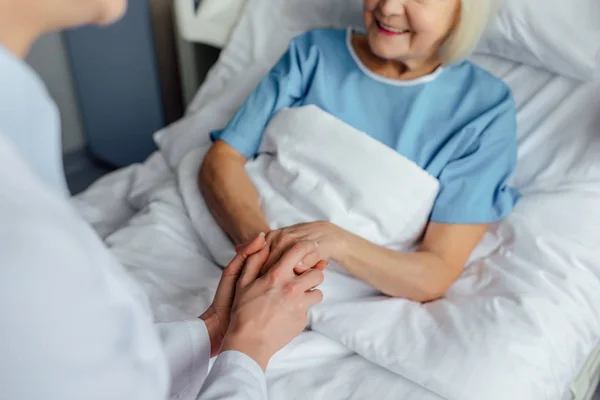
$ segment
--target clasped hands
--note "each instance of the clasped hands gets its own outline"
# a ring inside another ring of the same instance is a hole
[[[280,260],[283,255],[297,244],[304,242],[314,242],[318,247],[318,253],[322,261],[336,260],[342,251],[344,246],[343,241],[344,231],[337,226],[329,222],[321,221],[316,222],[304,223],[270,231],[266,236],[266,242],[269,249],[269,255],[260,273],[261,276],[267,272]],[[294,272],[299,275],[305,272],[314,266],[313,264],[306,264],[302,261],[295,267]],[[239,245],[236,249],[243,247]]]
[[[323,295],[317,288],[324,280],[323,270],[328,266],[328,260],[334,257],[340,249],[337,226],[324,222],[315,222],[276,230],[260,235],[250,243],[236,247],[236,258],[225,268],[212,305],[200,318],[205,322],[210,336],[212,357],[226,350],[237,350],[250,356],[265,370],[271,356],[286,345],[305,329],[308,317],[308,309],[322,301]]]

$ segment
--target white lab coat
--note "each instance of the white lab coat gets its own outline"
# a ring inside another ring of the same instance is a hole
[[[239,352],[227,352],[218,357],[207,379],[210,345],[206,326],[199,319],[154,325],[145,297],[93,231],[70,207],[62,170],[59,120],[56,108],[39,79],[27,65],[0,47],[0,319],[0,399],[23,400],[41,398],[51,400],[110,400],[219,399],[266,399],[266,384],[263,372],[253,360]]]

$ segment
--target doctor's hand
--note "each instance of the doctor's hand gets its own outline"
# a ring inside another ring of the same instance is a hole
[[[312,266],[319,263],[321,268],[327,267],[321,261],[318,246],[313,242],[299,242],[283,255],[267,274],[259,278],[260,270],[269,256],[268,247],[249,257],[238,283],[229,327],[223,343],[222,351],[235,350],[244,353],[252,358],[265,370],[271,357],[301,333],[307,325],[308,309],[322,301],[323,295],[319,290],[313,289],[323,282],[324,277],[322,269],[313,268],[299,275],[294,272],[294,268],[301,263]]]
[[[224,270],[212,304],[200,318],[205,322],[209,334],[211,345],[211,358],[219,354],[225,334],[229,325],[231,309],[234,300],[236,287],[239,278],[247,260],[251,256],[258,253],[266,247],[265,235],[261,234],[254,240],[247,245],[236,248],[236,256],[232,261]]]
[[[260,274],[265,273],[291,248],[296,244],[305,241],[317,243],[322,260],[338,259],[338,254],[343,251],[344,245],[344,230],[332,223],[323,221],[318,222],[304,223],[272,231],[267,234],[266,239],[270,252],[269,256]],[[295,268],[295,273],[300,274],[308,270],[313,265],[308,265],[301,263]]]

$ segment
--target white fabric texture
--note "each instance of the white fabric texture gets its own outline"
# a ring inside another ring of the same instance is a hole
[[[597,226],[599,217],[597,207],[600,172],[596,156],[600,150],[600,127],[595,110],[600,108],[599,84],[582,85],[534,69],[491,58],[480,58],[477,62],[505,79],[515,91],[520,125],[520,160],[515,180],[526,195],[512,216],[489,233],[459,282],[451,289],[447,300],[422,307],[399,300],[359,299],[365,295],[349,284],[341,293],[350,302],[326,305],[313,311],[313,328],[324,333],[306,332],[274,358],[268,373],[270,399],[351,398],[462,399],[559,399],[599,341],[600,316],[596,307],[600,282]],[[180,166],[178,183],[173,178],[153,188],[139,202],[143,210],[128,225],[108,238],[113,251],[143,285],[158,319],[167,320],[182,313],[193,316],[209,304],[220,272],[211,261],[189,217],[194,211],[184,206],[182,196],[198,171],[190,168],[186,179]],[[353,319],[347,317],[351,308]]]
[[[562,254],[536,254],[536,262],[545,261],[543,270],[532,268],[531,259],[537,240],[555,249],[561,241],[561,227],[568,227],[569,231],[587,230],[584,216],[576,222],[553,210],[559,204],[577,202],[582,209],[589,209],[598,198],[597,194],[583,201],[571,194],[547,196],[531,194],[507,222],[490,232],[469,266],[444,300],[423,306],[412,302],[374,297],[377,293],[363,284],[345,275],[336,267],[328,272],[323,288],[325,304],[312,311],[312,329],[355,351],[366,359],[411,380],[447,399],[496,398],[551,399],[562,395],[568,382],[577,372],[578,365],[563,369],[552,366],[558,352],[567,359],[572,356],[565,347],[556,344],[585,330],[589,335],[588,352],[595,346],[599,336],[588,329],[600,322],[590,308],[588,317],[595,322],[579,321],[566,330],[562,325],[574,309],[555,310],[556,304],[568,305],[577,294],[571,290],[587,285],[582,291],[591,295],[598,286],[598,270],[583,269],[581,275],[571,272],[572,287],[559,284],[569,262],[548,262],[563,258]],[[275,227],[313,220],[330,220],[355,233],[377,243],[402,250],[407,240],[418,238],[438,189],[437,181],[383,145],[371,146],[371,139],[313,107],[282,111],[268,126],[259,157],[246,168],[258,191],[268,222]],[[180,189],[195,226],[214,259],[221,264],[232,257],[231,246],[206,209],[197,188],[198,154],[192,152],[183,160],[179,177]],[[579,252],[576,263],[595,265],[593,242],[588,242]],[[556,217],[543,224],[540,216],[554,211]],[[407,216],[416,216],[414,228],[403,224]],[[600,212],[590,216],[600,224]],[[588,304],[600,300],[595,294]],[[320,176],[313,171],[326,171]]]
[[[483,397],[493,399],[559,399],[598,341],[599,316],[594,306],[599,299],[597,288],[600,281],[595,244],[599,238],[594,228],[600,221],[595,205],[598,200],[597,189],[586,180],[529,191],[510,218],[489,233],[461,278],[443,301],[423,306],[401,300],[382,299],[360,291],[362,285],[352,285],[354,279],[330,272],[324,289],[329,298],[336,300],[314,310],[311,319],[314,332],[306,333],[275,357],[269,370],[269,395],[275,399],[300,398],[394,398],[400,393],[411,399],[473,399]],[[199,308],[208,303],[218,277],[218,270],[203,257],[189,220],[174,188],[159,191],[126,236],[115,235],[111,240],[114,250],[136,276],[152,276],[145,288],[153,300],[154,312]],[[181,194],[195,190],[194,179],[198,169],[185,167],[190,154],[180,168],[179,181]],[[586,101],[599,100],[591,87]],[[360,382],[378,382],[361,386],[356,383],[356,376],[366,377]],[[584,130],[580,129],[572,141],[584,138]],[[593,173],[594,162],[588,164],[586,173]],[[546,149],[540,140],[537,150],[543,153]],[[355,350],[362,358],[349,352],[347,348]],[[153,223],[140,226],[142,220]],[[598,132],[597,125],[588,132]],[[130,242],[138,236],[135,246]]]
[[[167,357],[171,379],[170,386],[170,399],[177,400],[187,399],[194,400],[267,400],[267,395],[265,374],[257,363],[245,354],[235,351],[228,351],[221,354],[215,359],[212,367],[209,372],[211,343],[205,323],[199,319],[195,318],[178,322],[159,323],[155,325]]]
[[[60,137],[60,120],[57,108],[41,79],[30,66],[24,63],[13,54],[0,45],[0,109],[0,129],[30,166],[38,177],[45,183],[46,187],[56,191],[65,198],[69,195],[63,169]]]
[[[198,400],[267,400],[267,389],[266,385],[265,374],[256,362],[249,357],[241,353],[234,351],[229,351],[221,354],[216,360],[201,390]]]
[[[3,355],[0,370],[1,375],[0,398],[17,399],[43,398],[48,399],[165,399],[168,387],[166,361],[152,326],[151,315],[143,294],[105,248],[95,234],[71,209],[65,199],[48,189],[17,154],[15,149],[0,132],[0,164],[4,173],[0,174],[0,287],[0,310],[4,321],[0,336],[0,351]]]
[[[415,164],[388,147],[314,106],[282,110],[268,125],[257,158],[247,163],[246,170],[259,194],[259,200],[269,226],[275,229],[310,221],[327,220],[376,244],[399,250],[410,250],[422,235],[439,189],[439,182]],[[230,241],[214,221],[197,187],[197,173],[203,157],[202,150],[188,154],[180,168],[179,185],[184,200],[195,228],[213,259],[221,265],[226,265],[235,254]]]
[[[505,58],[532,66],[543,68],[556,73],[576,79],[587,81],[599,76],[600,66],[600,3],[596,0],[580,0],[576,2],[567,2],[559,0],[502,0],[498,16],[479,45],[477,51]]]
[[[81,215],[94,229],[99,236],[104,239],[121,227],[135,215],[142,206],[140,201],[148,191],[167,180],[171,179],[171,172],[160,153],[155,153],[142,164],[135,164],[119,170],[100,179],[92,185],[85,191],[72,199],[73,204]]]

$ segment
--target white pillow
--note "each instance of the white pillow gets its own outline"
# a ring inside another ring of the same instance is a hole
[[[580,80],[592,80],[600,69],[600,0],[577,0],[577,2],[560,0],[502,0],[498,17],[492,25],[477,49],[478,53],[494,55],[532,66],[543,68],[555,73]],[[335,0],[290,0],[283,2],[272,1],[273,13],[293,17],[266,21],[266,25],[277,25],[285,31],[285,26],[294,25],[310,25],[320,21],[316,26],[321,27],[323,21],[345,25],[360,23],[361,1],[351,0],[349,4]],[[246,0],[226,0],[232,3],[230,20],[235,21]],[[212,0],[203,2],[213,7],[225,8],[220,1]],[[247,11],[257,16],[253,9],[257,1],[248,0],[251,4]],[[198,32],[213,31],[202,27]]]
[[[484,37],[476,51],[482,53],[494,55],[532,66],[543,68],[555,73],[580,80],[588,81],[594,79],[600,69],[600,0],[503,0],[498,16]]]
[[[188,108],[187,117],[156,133],[154,139],[170,167],[176,168],[184,157],[190,150],[206,145],[209,141],[209,131],[222,129],[230,120],[260,81],[288,48],[290,40],[295,36],[312,29],[327,27],[344,28],[350,25],[359,26],[362,22],[362,0],[249,0],[245,10],[218,62],[211,70],[205,82]]]
[[[248,0],[247,6],[217,64],[211,71],[205,83],[190,106],[187,117],[156,134],[156,141],[162,153],[171,167],[177,167],[186,153],[193,149],[209,143],[209,132],[224,127],[263,77],[285,51],[292,37],[308,30],[321,27],[343,27],[362,24],[362,0]],[[520,2],[534,3],[542,0],[505,0],[505,8],[501,13],[501,20],[515,10],[531,10],[531,6],[519,7]],[[502,37],[501,33],[493,26],[481,50],[493,43],[493,36]],[[594,21],[586,17],[583,27],[597,25],[599,20]],[[538,59],[542,56],[560,58],[549,50],[545,53],[538,52]],[[596,2],[600,5],[600,0],[578,0],[579,6]],[[571,70],[575,76],[587,68],[581,66]],[[544,65],[550,69],[556,66],[556,62],[549,61]],[[538,19],[543,20],[546,13],[542,7]],[[543,0],[546,3],[559,3],[558,0]],[[562,4],[560,10],[566,12],[570,9]],[[591,63],[587,69],[587,74],[591,76]],[[598,8],[589,6],[588,11]],[[576,52],[568,47],[565,51]],[[505,58],[511,58],[509,54],[504,54]],[[517,93],[517,87],[513,87],[513,91]],[[523,102],[527,98],[516,99]],[[575,32],[568,37],[575,37]],[[546,48],[553,43],[548,42]],[[512,37],[507,35],[507,41]],[[572,11],[573,18],[576,11]]]

